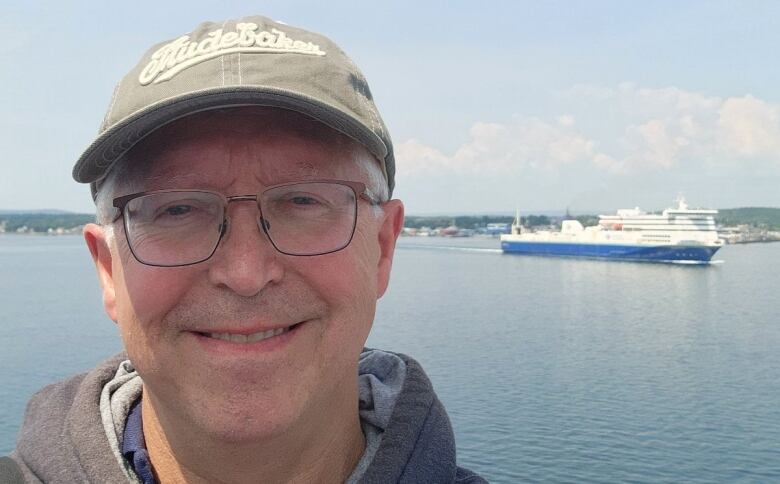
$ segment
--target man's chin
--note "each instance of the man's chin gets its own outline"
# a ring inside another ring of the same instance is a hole
[[[295,405],[288,402],[255,400],[252,404],[230,401],[222,403],[215,399],[205,407],[189,409],[195,413],[190,418],[194,427],[205,437],[214,442],[233,445],[256,444],[260,442],[271,442],[277,437],[287,434],[299,419],[299,412],[295,412]]]
[[[242,425],[238,425],[233,421],[218,421],[206,422],[202,428],[204,436],[208,436],[211,442],[218,442],[224,445],[247,447],[263,443],[273,442],[277,438],[286,434],[290,424],[279,422],[262,421],[246,422]]]
[[[205,439],[234,444],[262,441],[286,433],[302,416],[311,396],[305,394],[301,385],[292,383],[300,380],[283,371],[258,372],[257,368],[232,364],[225,368],[192,368],[175,380],[167,378],[155,382],[154,376],[144,380],[144,399],[148,398],[166,431],[195,438],[202,435]]]

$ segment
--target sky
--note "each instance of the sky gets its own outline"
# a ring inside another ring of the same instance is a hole
[[[115,84],[152,44],[184,34],[203,20],[222,20],[256,13],[328,35],[340,45],[363,70],[394,141],[397,165],[395,197],[404,200],[408,214],[524,213],[570,210],[574,213],[602,213],[635,206],[648,210],[663,210],[682,194],[694,207],[780,206],[780,12],[780,2],[724,1],[479,1],[353,1],[301,2],[296,0],[252,2],[190,0],[186,1],[80,2],[11,0],[0,4],[0,143],[0,209],[55,209],[94,212],[88,187],[71,180],[72,164],[95,137]]]

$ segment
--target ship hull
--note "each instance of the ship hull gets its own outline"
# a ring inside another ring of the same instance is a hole
[[[656,246],[621,244],[596,244],[557,242],[512,241],[502,240],[501,247],[504,252],[529,255],[562,256],[637,261],[656,262],[680,262],[703,263],[709,262],[720,247],[714,246],[654,245]]]

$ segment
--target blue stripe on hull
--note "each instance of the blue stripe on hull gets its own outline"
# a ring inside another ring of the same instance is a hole
[[[547,243],[516,241],[501,241],[501,247],[504,252],[533,255],[560,256],[568,256],[656,262],[681,261],[708,262],[720,247],[688,246],[651,246],[580,244],[566,243]]]

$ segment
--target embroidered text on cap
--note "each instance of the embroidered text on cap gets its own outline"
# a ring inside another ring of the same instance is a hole
[[[284,32],[274,28],[269,31],[255,32],[259,27],[254,23],[237,23],[236,31],[224,32],[221,28],[208,33],[205,39],[198,42],[190,41],[189,35],[184,35],[165,45],[153,53],[150,62],[142,69],[138,80],[143,85],[167,81],[183,70],[196,64],[221,55],[240,52],[249,53],[292,53],[321,56],[326,55],[317,44],[289,38]]]

